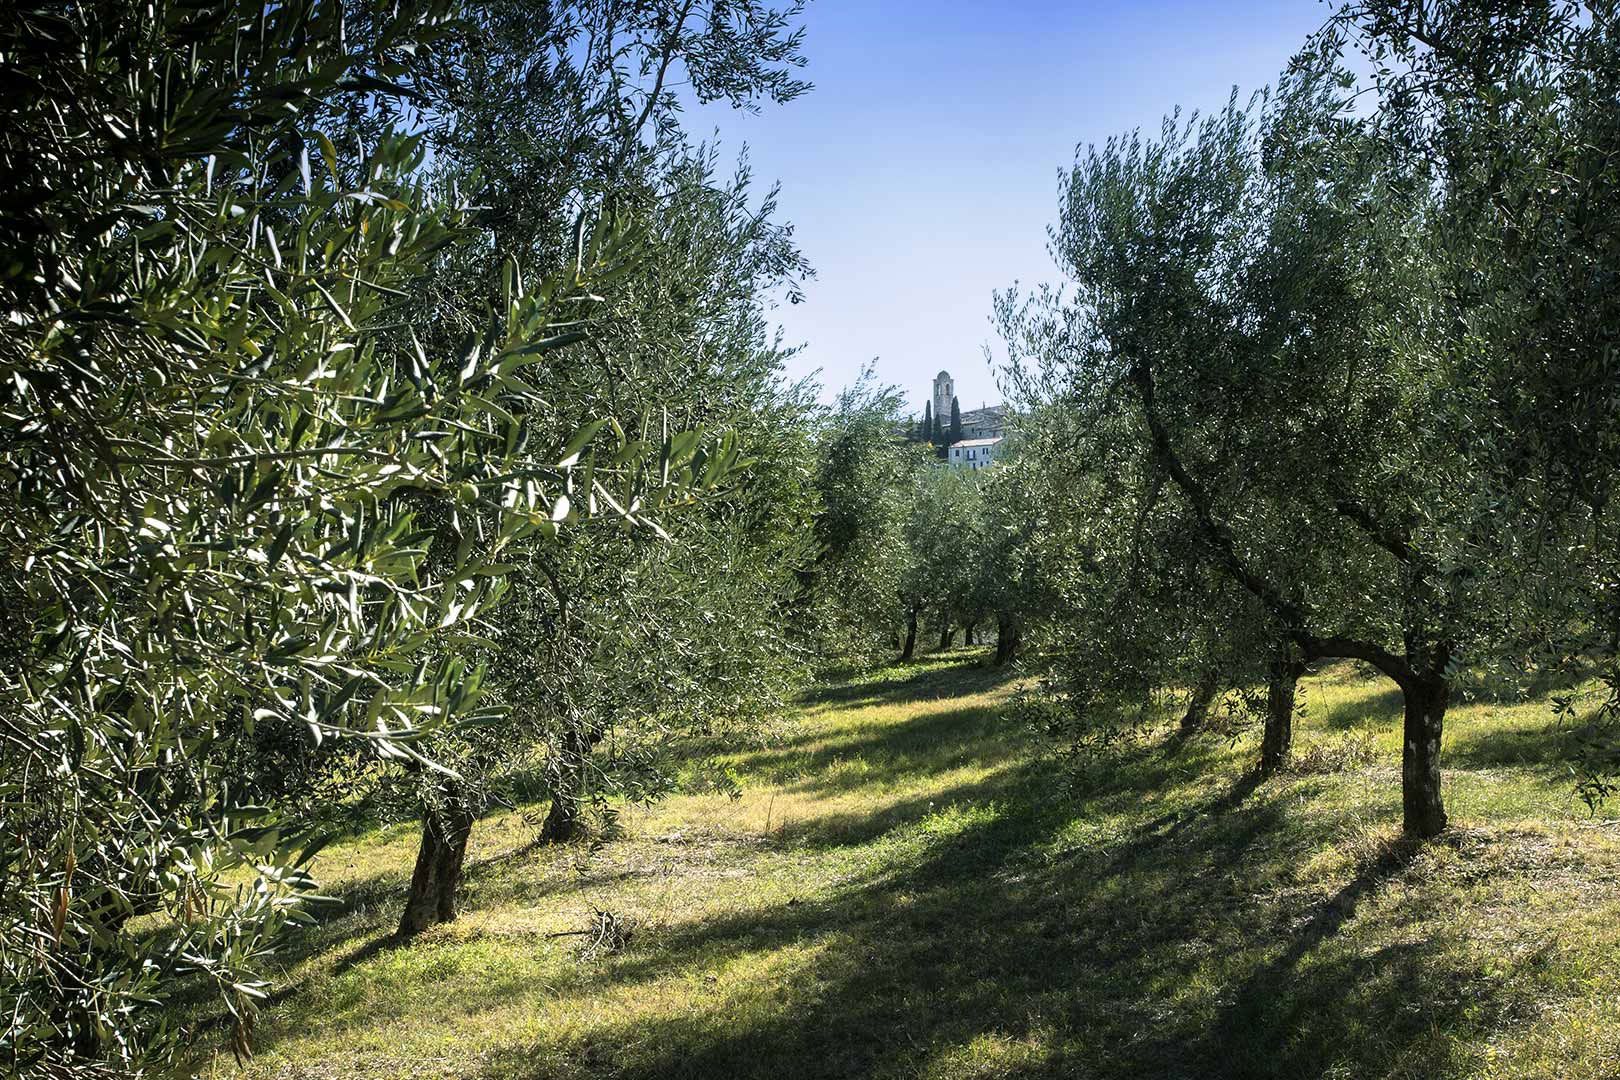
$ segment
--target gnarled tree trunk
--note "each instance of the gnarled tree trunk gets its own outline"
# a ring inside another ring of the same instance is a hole
[[[1016,655],[1021,647],[1021,625],[1016,615],[1006,612],[998,613],[997,630],[997,642],[994,662],[995,666],[1003,666]]]
[[[952,645],[954,640],[954,627],[947,621],[942,628],[939,646],[939,650],[942,651],[949,649]]]
[[[462,878],[467,846],[474,819],[472,809],[461,799],[451,799],[444,806],[430,808],[424,813],[422,837],[399,930],[400,935],[411,936],[437,924],[453,921],[456,916],[456,900]]]
[[[904,662],[912,659],[914,655],[918,633],[918,612],[914,605],[908,611],[906,631],[903,645],[899,659]]]
[[[1180,733],[1185,736],[1191,735],[1202,729],[1207,722],[1209,710],[1219,690],[1219,678],[1213,673],[1205,673],[1192,689],[1187,708],[1181,719],[1179,727]]]
[[[976,622],[968,622],[964,628],[964,645],[968,646],[972,646],[976,644],[974,630],[975,632]]]
[[[1292,747],[1292,723],[1298,679],[1303,672],[1303,665],[1295,661],[1279,660],[1271,663],[1268,681],[1267,707],[1262,742],[1260,772],[1261,776],[1270,776],[1281,770],[1287,763]]]
[[[1430,675],[1416,679],[1403,688],[1405,711],[1404,718],[1402,780],[1403,830],[1408,836],[1425,839],[1438,835],[1446,828],[1448,819],[1443,805],[1440,768],[1440,756],[1444,718],[1449,702],[1449,683],[1441,676]]]

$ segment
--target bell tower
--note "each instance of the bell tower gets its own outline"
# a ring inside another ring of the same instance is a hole
[[[941,370],[933,381],[932,407],[936,425],[948,425],[952,401],[955,396],[953,379],[947,371]]]

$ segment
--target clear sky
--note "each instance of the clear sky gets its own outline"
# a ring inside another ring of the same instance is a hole
[[[993,292],[1015,283],[1055,279],[1044,231],[1055,215],[1058,171],[1074,161],[1075,149],[1136,127],[1154,128],[1173,107],[1208,110],[1223,105],[1235,84],[1246,94],[1270,82],[1331,9],[1319,0],[999,0],[812,0],[804,18],[811,93],[784,107],[765,105],[757,116],[708,106],[687,118],[694,135],[717,131],[727,157],[747,144],[758,184],[781,181],[781,212],[817,273],[799,306],[780,305],[775,313],[788,342],[807,346],[789,369],[794,376],[820,369],[826,397],[854,379],[863,363],[874,358],[882,380],[902,386],[919,413],[936,371],[951,371],[964,410],[1001,399],[983,348],[996,343],[989,319]]]

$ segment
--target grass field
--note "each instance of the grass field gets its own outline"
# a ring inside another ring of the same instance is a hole
[[[463,918],[402,947],[390,941],[414,849],[414,829],[390,829],[323,854],[318,870],[346,903],[293,956],[256,1030],[257,1060],[239,1071],[226,1053],[202,1062],[202,1074],[262,1078],[911,1077],[1488,1077],[1620,1077],[1620,833],[1574,800],[1562,761],[1566,741],[1543,705],[1466,704],[1454,710],[1446,733],[1449,834],[1422,849],[1398,842],[1398,700],[1384,684],[1341,666],[1307,678],[1298,752],[1316,767],[1256,786],[1244,779],[1254,741],[1142,745],[1065,774],[1005,712],[1013,688],[967,651],[819,690],[801,706],[780,743],[729,759],[746,786],[741,799],[691,794],[624,815],[625,835],[598,848],[524,849],[533,832],[517,813],[479,824]],[[1360,730],[1372,733],[1371,755],[1340,752]]]

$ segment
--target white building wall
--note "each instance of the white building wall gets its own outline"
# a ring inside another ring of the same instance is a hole
[[[976,446],[953,445],[949,448],[948,463],[953,467],[975,469],[987,467],[994,463],[1001,440],[997,438],[995,441]]]

